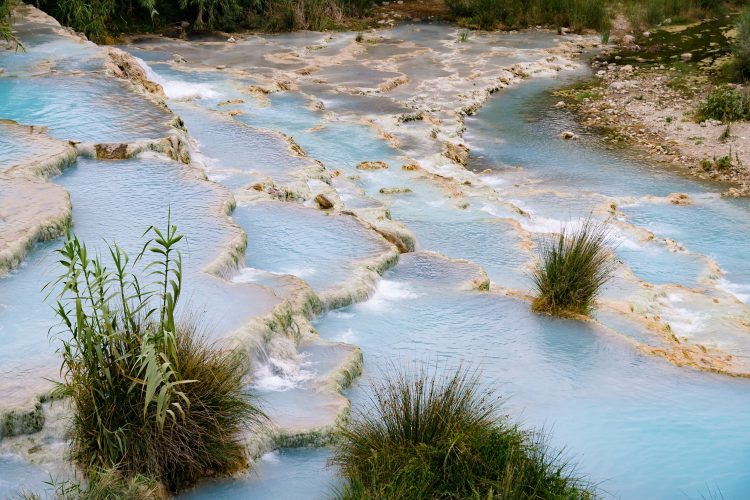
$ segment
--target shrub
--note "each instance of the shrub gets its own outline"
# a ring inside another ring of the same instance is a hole
[[[348,484],[338,492],[342,499],[380,498],[418,499],[427,498],[591,498],[593,494],[589,487],[573,475],[571,469],[560,461],[560,454],[550,453],[539,435],[523,430],[497,415],[499,401],[488,393],[480,390],[478,377],[460,369],[455,374],[440,377],[421,372],[413,376],[399,371],[373,387],[374,395],[370,406],[357,414],[341,432],[342,440],[335,450],[332,462],[339,467]]]
[[[730,64],[731,72],[734,80],[740,82],[746,82],[750,80],[750,5],[747,5],[737,19],[737,37],[733,44],[733,58]]]
[[[303,29],[320,31],[332,29],[339,25],[343,19],[344,13],[341,2],[334,0],[273,0],[266,4],[261,24],[264,29],[270,31],[290,31]]]
[[[196,334],[194,327],[177,324],[175,310],[181,293],[182,265],[177,246],[182,237],[168,220],[166,231],[151,227],[147,232],[153,236],[133,261],[117,246],[108,248],[114,271],[109,270],[99,256],[91,256],[86,246],[71,234],[58,252],[64,272],[51,286],[63,287],[55,308],[64,328],[60,335],[63,379],[57,393],[70,397],[74,413],[71,432],[71,458],[84,472],[116,467],[126,480],[142,475],[160,481],[169,491],[176,491],[207,475],[233,472],[247,464],[241,433],[244,428],[257,429],[264,419],[262,413],[242,391],[242,378],[245,372],[244,360],[237,351],[218,349]],[[146,265],[144,256],[147,249],[156,258]],[[152,282],[142,283],[137,273],[151,277]]]
[[[564,228],[558,236],[540,245],[538,262],[532,272],[532,279],[538,294],[532,304],[533,311],[550,313],[555,315],[588,314],[601,288],[611,277],[614,267],[614,261],[607,245],[609,234],[606,226],[589,218],[576,229]]]
[[[576,31],[588,28],[604,31],[608,29],[610,22],[606,4],[600,0],[509,0],[500,2],[496,0],[444,0],[446,6],[450,15],[465,25],[482,29],[491,29],[500,24],[510,28],[523,27],[540,24],[559,27],[567,26]]]
[[[709,119],[713,119],[723,121],[734,121],[750,118],[750,98],[744,93],[736,89],[725,86],[721,86],[716,88],[710,92],[706,99],[700,104],[697,110],[696,117],[699,121]]]

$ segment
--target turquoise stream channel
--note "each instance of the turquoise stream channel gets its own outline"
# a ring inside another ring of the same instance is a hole
[[[386,214],[416,236],[416,251],[405,254],[372,285],[365,300],[320,314],[312,320],[324,343],[259,347],[248,389],[264,399],[280,425],[328,422],[338,395],[320,392],[314,383],[336,371],[352,344],[362,348],[365,372],[345,392],[355,413],[368,407],[369,385],[395,366],[453,368],[463,365],[480,370],[482,383],[503,398],[502,411],[526,427],[544,430],[551,444],[609,498],[746,497],[750,492],[750,434],[747,430],[750,380],[680,367],[637,346],[662,346],[664,339],[615,307],[602,307],[592,322],[561,320],[532,313],[526,299],[534,243],[563,224],[612,209],[619,274],[605,292],[605,301],[656,315],[655,303],[677,336],[731,350],[740,366],[750,366],[747,302],[750,298],[749,202],[719,197],[721,186],[697,182],[622,150],[609,150],[555,106],[552,90],[587,76],[584,71],[563,71],[557,77],[539,76],[496,93],[464,122],[470,181],[458,183],[437,160],[443,145],[430,139],[427,121],[400,122],[393,141],[377,126],[410,109],[410,96],[429,99],[421,82],[448,81],[451,74],[470,75],[473,57],[492,69],[538,60],[560,40],[548,33],[478,34],[456,48],[456,30],[445,25],[403,25],[389,30],[352,60],[327,67],[295,87],[249,91],[280,71],[303,71],[304,60],[281,57],[303,49],[320,58],[337,56],[357,35],[304,33],[241,39],[236,46],[149,39],[127,49],[142,60],[149,77],[164,86],[169,110],[181,117],[190,136],[193,164],[184,165],[150,152],[117,162],[81,158],[52,180],[71,194],[73,228],[79,237],[101,251],[105,239],[137,254],[144,228],[164,222],[168,210],[187,239],[184,251],[187,301],[211,336],[217,339],[267,313],[283,299],[287,275],[296,276],[322,296],[363,284],[361,264],[393,251],[384,238],[347,210]],[[59,140],[113,143],[162,138],[169,134],[170,112],[103,72],[103,57],[94,45],[65,38],[41,24],[22,23],[19,33],[30,47],[29,54],[0,54],[0,118],[46,127]],[[40,377],[56,377],[55,320],[41,287],[54,277],[59,239],[36,244],[19,267],[0,279],[0,375],[20,394],[49,387]],[[250,472],[235,478],[210,480],[182,494],[180,498],[329,498],[341,482],[326,447],[277,449],[263,454]],[[0,496],[14,495],[22,487],[43,490],[51,463],[29,463],[11,452],[0,456]],[[0,136],[0,170],[23,160],[27,146]],[[326,191],[345,211],[321,211],[311,199],[294,200],[293,190]],[[239,265],[215,276],[204,271],[233,247]],[[693,204],[678,207],[665,200],[672,193],[687,193]],[[492,290],[479,292],[468,285],[487,272]],[[409,78],[390,91],[372,91],[400,74]],[[357,169],[364,162],[385,161],[388,170]],[[564,141],[557,136],[565,129],[581,135],[580,141]],[[399,60],[416,50],[425,57],[413,65]],[[244,256],[235,247],[244,230],[249,241]],[[429,163],[432,169],[401,169],[413,161]],[[238,205],[228,216],[225,211],[233,196]],[[338,85],[366,90],[348,93]]]
[[[750,490],[750,439],[742,416],[750,405],[748,381],[675,367],[665,360],[639,353],[627,342],[610,332],[573,321],[547,319],[531,313],[527,303],[493,294],[459,291],[461,276],[451,277],[450,264],[427,255],[402,256],[400,263],[385,275],[368,301],[324,314],[315,324],[323,338],[357,344],[365,352],[366,372],[348,393],[355,411],[368,400],[368,382],[392,364],[420,362],[455,367],[470,358],[488,385],[507,398],[504,409],[519,422],[548,431],[551,445],[560,450],[607,493],[625,498],[683,498],[718,493],[733,499]],[[636,204],[623,209],[629,221],[685,243],[690,250],[708,255],[720,263],[727,279],[746,284],[747,267],[740,262],[748,208],[745,202],[720,199],[707,187],[619,152],[598,147],[594,138],[574,144],[556,139],[559,131],[576,128],[570,119],[549,111],[549,91],[573,78],[539,79],[498,94],[473,118],[467,120],[467,141],[476,155],[470,167],[479,170],[493,165],[500,190],[520,175],[515,167],[540,180],[553,194],[514,200],[553,223],[587,215],[604,197],[619,199],[687,192],[697,200],[693,207],[677,207],[667,204]],[[505,223],[492,218],[492,210],[456,210],[437,188],[409,173],[391,170],[385,177],[362,172],[358,184],[370,197],[383,199],[376,189],[384,185],[411,187],[413,194],[388,202],[394,219],[400,220],[417,234],[419,247],[481,264],[495,281],[508,286],[529,286],[521,266],[528,256],[519,253],[517,237]],[[346,136],[336,136],[336,126],[308,133],[314,121],[306,109],[273,120],[249,113],[243,121],[289,134],[313,157],[334,168],[353,173],[356,162],[375,158],[398,165],[397,154],[365,128],[350,127]],[[618,252],[640,278],[653,283],[681,283],[694,287],[703,264],[689,257],[655,248],[620,245]],[[256,480],[220,482],[195,491],[189,498],[260,494],[268,484],[262,477]],[[313,474],[305,469],[323,466],[324,460],[309,460],[303,450],[291,450],[268,458],[276,467],[279,460],[291,474]],[[332,487],[329,481],[313,481],[306,496],[326,497]],[[275,494],[295,499],[294,486],[279,484]],[[722,231],[701,223],[701,215],[719,221]]]

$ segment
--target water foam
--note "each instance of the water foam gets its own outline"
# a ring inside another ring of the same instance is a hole
[[[750,284],[745,284],[735,283],[725,279],[721,279],[717,284],[718,288],[732,295],[745,304],[750,304]]]
[[[359,305],[359,307],[372,310],[384,310],[391,304],[404,300],[412,300],[418,298],[420,295],[410,289],[407,284],[389,280],[381,279],[377,286],[374,294],[365,302]]]
[[[214,89],[212,85],[205,83],[199,83],[191,82],[175,79],[167,79],[156,73],[146,62],[136,56],[135,59],[145,72],[148,79],[162,86],[165,94],[169,99],[178,100],[207,99],[220,97],[220,93]]]
[[[253,283],[261,280],[269,274],[265,271],[250,267],[242,267],[234,277],[232,277],[231,281],[237,283]]]
[[[661,316],[669,325],[672,331],[680,335],[688,337],[705,330],[710,315],[698,312],[687,307],[680,307],[676,305],[684,302],[684,298],[676,293],[670,293],[664,299],[660,299],[659,302],[665,309]]]
[[[290,358],[277,357],[273,355],[268,355],[265,360],[257,365],[254,374],[255,379],[253,385],[255,389],[263,391],[278,392],[282,392],[299,387],[305,382],[314,378],[316,373],[311,369],[311,363],[304,360],[304,356],[298,356]]]

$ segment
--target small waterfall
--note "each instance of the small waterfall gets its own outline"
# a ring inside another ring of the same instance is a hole
[[[257,361],[254,372],[253,388],[262,391],[281,392],[298,388],[305,382],[314,378],[316,374],[310,367],[310,363],[306,361],[304,357],[297,353],[293,343],[287,339],[274,339],[270,343],[260,346],[257,353]]]
[[[201,83],[191,82],[175,79],[168,79],[158,74],[141,58],[135,57],[135,59],[145,72],[148,79],[162,86],[165,94],[169,99],[176,100],[210,99],[222,96],[213,86],[207,83]]]

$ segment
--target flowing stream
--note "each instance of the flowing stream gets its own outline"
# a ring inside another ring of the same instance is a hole
[[[463,364],[481,370],[483,383],[505,398],[503,411],[525,426],[545,429],[552,445],[607,495],[624,498],[745,497],[750,491],[750,434],[747,430],[750,363],[750,203],[720,196],[725,186],[700,182],[622,149],[612,149],[554,106],[553,90],[589,76],[583,58],[597,41],[534,30],[516,33],[477,33],[460,43],[456,28],[437,24],[407,24],[367,34],[361,44],[354,33],[301,33],[241,37],[235,44],[222,40],[186,41],[144,37],[123,48],[149,80],[162,86],[164,96],[151,96],[136,79],[116,78],[103,49],[75,38],[31,7],[17,18],[18,34],[29,51],[0,53],[0,119],[0,141],[0,228],[6,235],[65,217],[67,205],[76,235],[101,251],[104,239],[136,254],[143,229],[164,221],[168,209],[186,239],[186,302],[213,338],[235,338],[253,357],[247,390],[259,396],[277,428],[276,442],[254,447],[260,457],[252,471],[240,477],[210,481],[182,494],[184,498],[327,498],[341,480],[328,465],[330,433],[350,405],[355,412],[367,405],[370,383],[395,366],[452,368]],[[8,236],[0,251],[19,253],[0,283],[0,408],[4,415],[42,414],[41,423],[0,433],[0,497],[25,488],[44,489],[48,473],[65,477],[64,406],[38,399],[58,374],[54,316],[41,288],[55,276],[55,252],[62,240],[50,228],[20,247]],[[554,319],[531,312],[529,271],[540,239],[591,216],[610,221],[618,265],[591,321]],[[75,157],[44,173],[32,170],[40,155],[64,150]],[[97,158],[95,144],[127,144],[128,159]],[[177,136],[190,161],[175,154]],[[561,140],[561,131],[573,131],[580,140]],[[343,379],[363,370],[349,387]]]

